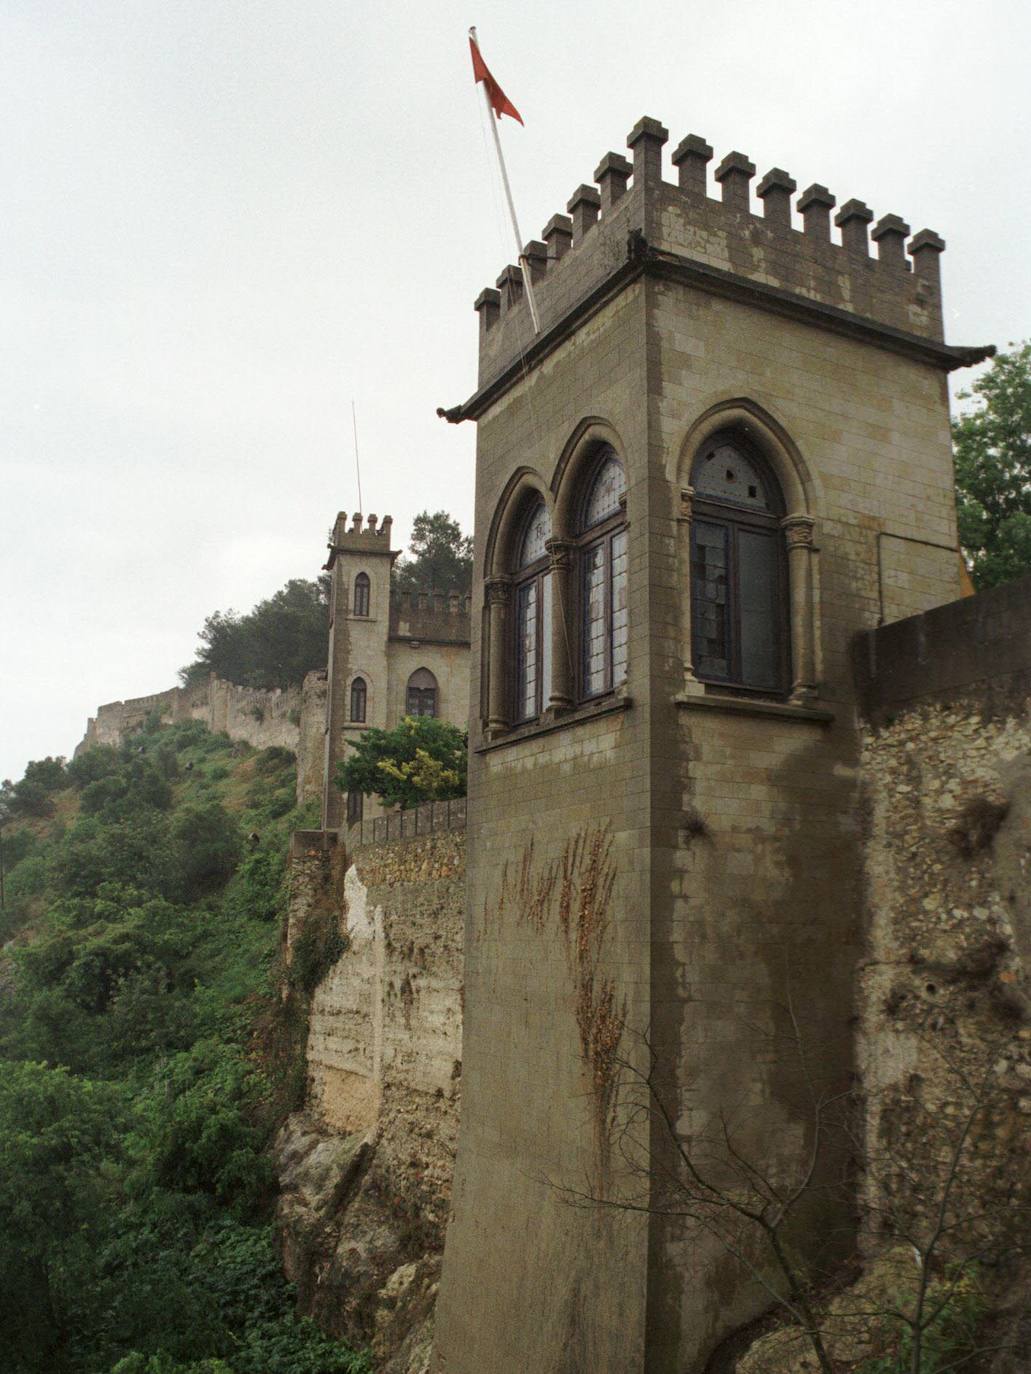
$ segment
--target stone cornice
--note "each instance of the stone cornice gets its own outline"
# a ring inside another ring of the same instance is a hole
[[[674,282],[749,305],[890,351],[948,372],[984,361],[995,354],[995,345],[966,347],[946,344],[861,317],[795,293],[665,251],[650,247],[639,232],[629,236],[627,258],[533,342],[526,350],[462,404],[448,409],[438,407],[437,414],[451,423],[478,419],[532,368],[563,344],[575,331],[631,284],[644,278]]]

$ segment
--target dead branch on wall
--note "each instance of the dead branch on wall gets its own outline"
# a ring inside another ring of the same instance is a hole
[[[567,845],[560,864],[558,920],[574,992],[574,1007],[582,1060],[591,1082],[598,1161],[606,1166],[619,1076],[618,1055],[626,1021],[626,1001],[619,1001],[614,978],[603,973],[602,964],[608,941],[611,901],[616,874],[612,856],[612,837],[607,828],[580,832]]]
[[[938,1093],[919,1105],[892,1092],[880,1104],[882,1117],[903,1112],[910,1124],[906,1140],[889,1130],[873,1145],[866,1129],[872,1103],[855,1088],[835,1092],[819,1087],[810,1069],[799,1025],[788,1007],[791,1031],[770,1041],[806,1091],[804,1147],[749,1130],[749,1112],[728,1106],[715,1111],[706,1124],[687,1130],[666,1088],[656,1048],[642,1035],[643,1055],[615,1056],[621,1089],[612,1142],[623,1165],[619,1195],[593,1187],[557,1190],[575,1205],[661,1216],[709,1238],[763,1290],[784,1324],[753,1362],[747,1356],[735,1367],[750,1374],[796,1374],[815,1367],[825,1374],[935,1374],[970,1367],[983,1356],[1016,1348],[984,1333],[1003,1275],[1013,1273],[1030,1248],[1031,1192],[1018,1076],[1002,1067],[1021,1041],[993,1045],[971,1067],[938,1041],[926,1043],[943,1068]],[[800,1258],[798,1235],[854,1205],[854,1174],[865,1178],[861,1218],[870,1241],[870,1279],[841,1291],[841,1265],[825,1272]],[[843,1158],[850,1163],[844,1173],[834,1165]]]
[[[589,1085],[599,1167],[603,1176],[611,1137],[619,1069],[618,1058],[626,1017],[626,1002],[618,996],[615,979],[604,971],[611,935],[611,905],[616,876],[611,833],[606,826],[581,830],[567,843],[559,860],[539,864],[533,838],[524,846],[514,878],[508,860],[503,865],[498,896],[493,905],[493,917],[500,923],[510,909],[521,924],[542,938],[551,930],[560,938],[571,985],[571,1007],[577,1031],[581,1064]],[[482,919],[484,932],[491,927],[492,905],[485,899]]]

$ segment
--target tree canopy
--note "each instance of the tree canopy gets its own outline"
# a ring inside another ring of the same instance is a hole
[[[431,717],[406,717],[392,730],[373,728],[365,731],[358,740],[349,742],[354,752],[338,766],[336,781],[341,790],[378,795],[386,805],[413,806],[423,802],[464,796],[466,791],[466,735],[455,726]]]
[[[976,399],[979,404],[953,423],[959,532],[960,542],[972,564],[974,585],[983,590],[1031,572],[1031,343],[1027,342],[1008,353],[1000,353],[967,392],[960,393],[960,400]]]
[[[430,512],[424,511],[415,517],[408,556],[400,561],[395,571],[395,584],[401,590],[468,591],[471,585],[472,569],[472,538],[462,534],[459,524],[445,511]]]
[[[210,673],[240,685],[265,689],[284,688],[301,682],[307,672],[326,666],[328,651],[327,589],[325,579],[314,581],[294,579],[269,598],[258,603],[249,613],[241,615],[231,610],[210,614],[199,634],[201,645],[194,662],[181,669],[180,676],[185,685],[204,678]]]

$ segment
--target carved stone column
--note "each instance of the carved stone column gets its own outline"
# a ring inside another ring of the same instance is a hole
[[[554,711],[570,707],[574,700],[574,669],[572,647],[576,640],[574,617],[574,597],[573,576],[575,544],[571,541],[551,537],[545,544],[550,558],[552,608],[551,613],[551,690],[547,706]]]
[[[488,733],[503,730],[508,727],[506,667],[506,647],[508,636],[509,607],[511,599],[511,585],[508,577],[494,577],[486,580],[484,588],[488,617],[486,662],[480,668],[487,673],[487,716],[486,725]]]
[[[815,549],[813,535],[815,520],[807,515],[798,514],[785,517],[782,521],[787,546],[789,570],[792,669],[792,685],[791,700],[797,702],[809,701],[815,694],[815,659],[813,639],[812,560]]]
[[[686,485],[680,491],[677,521],[678,559],[680,570],[680,631],[684,676],[684,691],[697,692],[702,689],[695,674],[693,663],[692,618],[692,527],[694,488]]]

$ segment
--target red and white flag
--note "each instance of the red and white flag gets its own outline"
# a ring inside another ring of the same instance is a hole
[[[517,109],[508,98],[488,68],[481,55],[475,38],[471,33],[469,39],[475,82],[484,82],[489,101],[496,116],[508,115],[523,125],[523,120]]]

